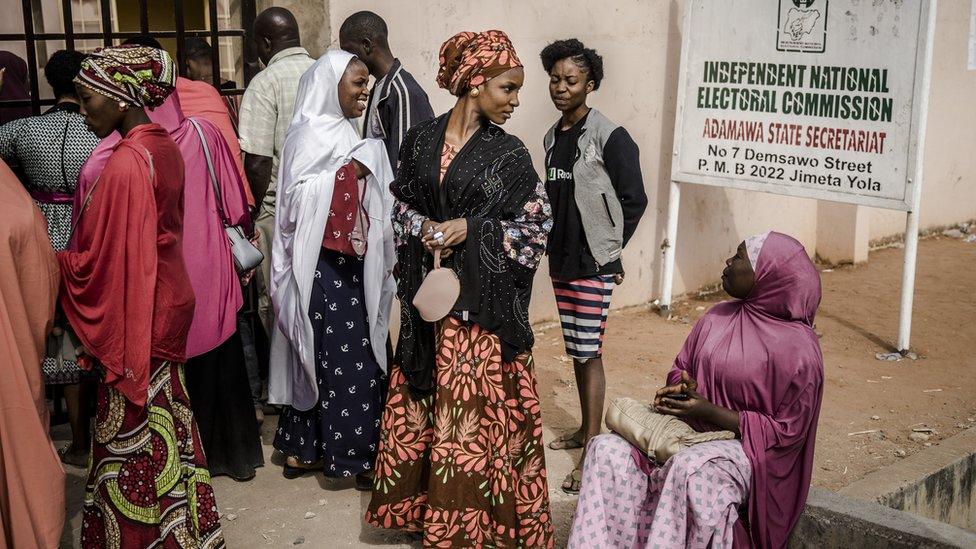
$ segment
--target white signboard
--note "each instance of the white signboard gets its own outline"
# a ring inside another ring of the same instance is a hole
[[[926,55],[930,0],[688,0],[682,51],[672,179],[678,182],[723,186],[911,211],[918,199],[916,174],[921,111],[924,107],[922,76]]]

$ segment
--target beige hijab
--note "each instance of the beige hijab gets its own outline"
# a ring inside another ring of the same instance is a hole
[[[48,434],[48,415],[44,397],[44,384],[41,368],[45,338],[51,324],[59,281],[58,270],[43,217],[7,165],[0,161],[0,350],[0,433],[0,547],[53,548],[58,546],[64,519],[64,471]]]

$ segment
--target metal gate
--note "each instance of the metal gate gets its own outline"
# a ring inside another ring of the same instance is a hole
[[[54,104],[55,99],[41,99],[39,91],[37,44],[46,41],[63,41],[67,49],[76,49],[76,42],[82,40],[100,40],[104,46],[114,45],[139,34],[149,34],[157,38],[171,38],[176,40],[176,60],[181,75],[185,75],[186,65],[185,38],[198,37],[208,39],[212,53],[214,87],[224,95],[239,95],[243,93],[243,86],[236,89],[221,89],[220,82],[221,73],[220,38],[231,37],[241,41],[243,64],[242,71],[245,87],[257,70],[256,52],[249,44],[255,15],[255,0],[239,0],[240,28],[220,29],[219,24],[217,0],[205,0],[208,12],[208,28],[198,29],[186,29],[183,0],[171,0],[174,30],[154,31],[150,29],[150,19],[149,0],[116,0],[120,2],[138,4],[139,31],[113,31],[113,0],[89,0],[100,4],[100,30],[96,32],[74,32],[73,4],[81,4],[76,0],[21,0],[23,15],[23,33],[0,34],[0,50],[4,42],[22,42],[26,48],[30,93],[30,100],[0,100],[0,108],[30,106],[34,114],[39,114],[42,106]],[[47,8],[59,7],[63,23],[63,32],[35,32],[35,12],[43,2]]]

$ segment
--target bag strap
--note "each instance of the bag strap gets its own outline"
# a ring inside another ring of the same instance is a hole
[[[200,139],[202,146],[208,170],[210,180],[214,189],[217,209],[219,215],[224,226],[229,226],[229,224],[223,210],[222,196],[213,165],[209,147],[201,128],[197,122],[192,118],[186,119],[193,125]]]
[[[84,212],[91,201],[94,192],[100,180],[100,175],[92,185],[86,194],[86,195],[74,220],[72,223],[69,235],[69,240],[72,238],[76,228],[79,223]]]
[[[433,269],[437,269],[441,268],[441,251],[440,249],[436,249],[435,251],[434,249],[434,258]]]

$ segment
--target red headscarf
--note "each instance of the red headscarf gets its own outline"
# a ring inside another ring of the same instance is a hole
[[[519,59],[511,42],[506,34],[499,30],[489,30],[479,33],[464,31],[453,36],[441,46],[439,59],[440,67],[437,79],[438,85],[457,97],[466,92],[511,69],[523,66]]]
[[[75,82],[115,100],[150,109],[160,106],[175,88],[176,65],[166,51],[149,47],[133,45],[123,45],[115,47],[97,49],[82,62],[81,70],[75,78]]]

